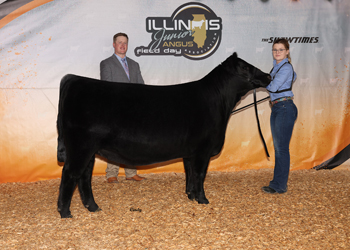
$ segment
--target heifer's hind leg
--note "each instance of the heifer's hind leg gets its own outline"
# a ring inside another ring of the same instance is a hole
[[[64,166],[62,171],[61,186],[60,184],[58,203],[58,210],[60,213],[62,218],[68,218],[72,217],[70,211],[70,205],[73,194],[76,186],[79,180],[84,174],[86,170],[90,164],[93,154],[90,149],[82,149],[78,147],[75,147],[75,150],[72,150],[73,147],[71,147]],[[91,168],[93,165],[91,163]]]
[[[72,216],[70,211],[70,207],[71,201],[77,182],[76,178],[72,177],[69,170],[69,163],[65,162],[62,172],[61,182],[59,190],[58,206],[58,210],[61,216],[61,218],[71,218]]]
[[[91,182],[93,168],[95,160],[95,156],[93,156],[90,161],[87,168],[86,169],[83,173],[78,182],[78,186],[82,201],[84,205],[90,212],[94,212],[99,211],[101,210],[95,202],[94,199],[92,191]]]

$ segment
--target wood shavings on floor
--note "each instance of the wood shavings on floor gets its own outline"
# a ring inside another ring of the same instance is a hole
[[[78,190],[74,194],[71,205],[72,219],[61,219],[57,209],[57,202],[60,179],[26,183],[0,183],[0,245],[2,249],[222,249],[350,249],[350,170],[297,170],[290,173],[287,193],[274,195],[262,193],[261,187],[267,185],[272,178],[273,169],[249,170],[238,172],[208,172],[204,185],[210,204],[202,205],[188,199],[185,193],[185,174],[174,173],[152,174],[143,175],[148,179],[141,182],[126,181],[124,177],[119,177],[119,184],[108,184],[104,176],[93,176],[92,184],[95,201],[103,211],[91,213],[82,206]]]

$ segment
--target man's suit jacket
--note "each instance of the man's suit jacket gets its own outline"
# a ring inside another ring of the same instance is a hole
[[[141,74],[140,68],[138,63],[128,57],[126,57],[129,70],[130,81],[122,65],[114,54],[112,56],[100,62],[100,76],[101,80],[109,81],[114,82],[137,83],[144,84],[144,81]]]

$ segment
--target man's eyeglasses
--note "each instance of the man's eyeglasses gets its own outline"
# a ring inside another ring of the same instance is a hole
[[[282,52],[287,49],[278,49],[280,50],[273,49],[273,51],[272,49],[273,53]]]

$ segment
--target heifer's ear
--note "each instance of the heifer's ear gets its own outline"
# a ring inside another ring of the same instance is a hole
[[[237,58],[238,56],[236,52],[234,52],[232,56],[234,57],[232,58]]]

